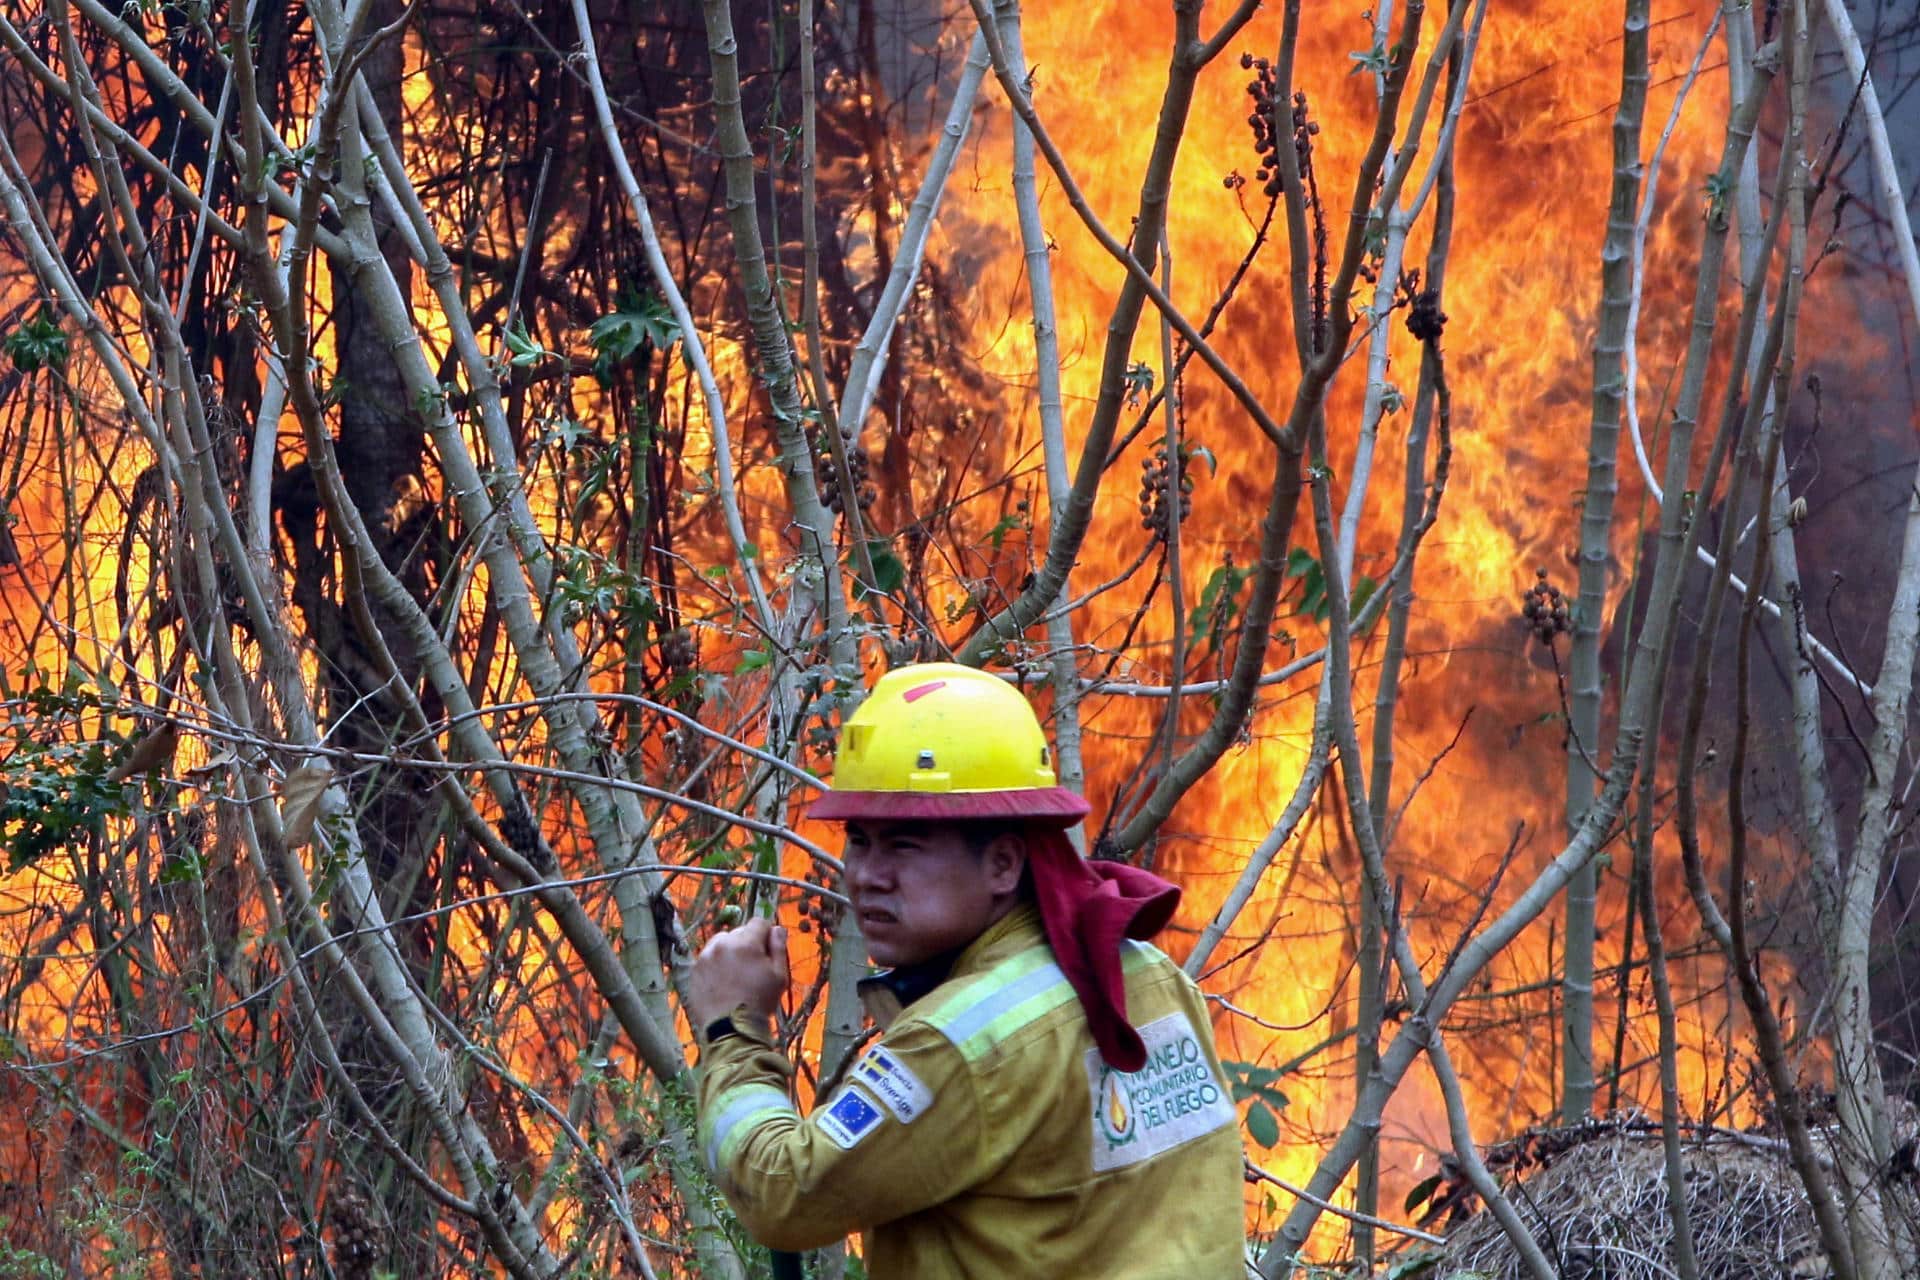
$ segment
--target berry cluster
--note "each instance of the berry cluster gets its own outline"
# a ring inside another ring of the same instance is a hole
[[[844,514],[844,498],[840,491],[838,475],[825,442],[823,427],[817,423],[808,429],[808,436],[815,460],[815,474],[822,502],[837,515]],[[845,441],[845,453],[863,517],[870,510],[878,495],[869,480],[870,464],[866,451],[852,441]]]
[[[366,1198],[359,1191],[349,1190],[331,1197],[328,1214],[333,1226],[334,1246],[333,1269],[342,1280],[370,1280],[379,1251],[379,1239]]]
[[[1528,589],[1523,600],[1522,613],[1531,631],[1542,644],[1551,645],[1556,637],[1570,630],[1570,610],[1563,593],[1549,582],[1546,568],[1537,569],[1535,583]]]
[[[1244,53],[1241,58],[1241,67],[1255,72],[1255,78],[1248,83],[1247,92],[1254,102],[1254,109],[1247,118],[1253,132],[1255,149],[1261,158],[1256,176],[1267,196],[1278,196],[1282,190],[1281,166],[1278,162],[1275,101],[1277,82],[1269,60]],[[1319,132],[1319,126],[1308,119],[1306,94],[1296,91],[1292,100],[1291,131],[1301,171],[1305,172],[1310,163],[1311,137]]]
[[[831,900],[812,893],[808,893],[801,896],[798,909],[801,918],[797,927],[801,933],[811,934],[817,926],[823,940],[832,938],[840,916],[840,906]]]
[[[548,873],[558,867],[555,856],[544,840],[531,811],[525,801],[516,796],[512,805],[503,812],[498,824],[503,841],[538,870]]]
[[[1441,336],[1449,316],[1441,310],[1438,289],[1428,289],[1414,294],[1405,322],[1408,332],[1417,340],[1424,342],[1438,340]]]
[[[660,638],[659,645],[661,660],[668,669],[676,675],[684,674],[695,666],[699,656],[697,644],[687,627],[680,627],[669,631]]]
[[[1169,493],[1174,486],[1174,477],[1177,472],[1179,494],[1178,517],[1183,522],[1191,514],[1193,483],[1184,456],[1171,455],[1165,443],[1161,443],[1150,457],[1141,460],[1142,475],[1139,497],[1139,506],[1142,527],[1152,532],[1157,539],[1164,540],[1169,537]]]

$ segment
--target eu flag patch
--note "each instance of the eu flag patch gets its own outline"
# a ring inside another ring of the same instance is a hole
[[[841,1149],[850,1149],[881,1125],[883,1115],[877,1103],[863,1090],[856,1086],[849,1086],[817,1117],[818,1128]]]

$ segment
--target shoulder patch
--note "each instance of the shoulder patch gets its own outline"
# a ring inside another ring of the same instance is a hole
[[[1216,1076],[1203,1043],[1185,1014],[1177,1011],[1138,1028],[1147,1052],[1147,1063],[1138,1072],[1122,1073],[1107,1066],[1096,1047],[1086,1051],[1085,1066],[1091,1103],[1092,1169],[1099,1173],[1137,1164],[1207,1133],[1232,1125],[1237,1115],[1227,1090]]]
[[[932,1104],[935,1094],[883,1044],[875,1047],[853,1066],[852,1077],[871,1091],[903,1125],[910,1124]]]
[[[878,1106],[862,1088],[849,1086],[818,1116],[818,1128],[841,1149],[851,1149],[883,1123],[883,1115]]]

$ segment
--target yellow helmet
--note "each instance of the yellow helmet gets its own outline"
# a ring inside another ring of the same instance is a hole
[[[1072,826],[1089,812],[1085,799],[1058,785],[1045,735],[1027,699],[998,677],[951,662],[904,666],[881,676],[860,708],[844,723],[836,757],[833,789],[813,803],[810,816],[823,820],[854,821],[1021,819],[1058,827]]]

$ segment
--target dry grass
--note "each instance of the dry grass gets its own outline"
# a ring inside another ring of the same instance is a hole
[[[1508,1194],[1564,1280],[1677,1280],[1670,1252],[1671,1227],[1663,1155],[1657,1127],[1638,1120],[1590,1124],[1574,1130],[1528,1136],[1531,1149],[1516,1164],[1528,1166]],[[1820,1280],[1830,1274],[1802,1186],[1778,1138],[1716,1130],[1687,1138],[1683,1155],[1688,1204],[1702,1280]],[[1527,1274],[1491,1215],[1482,1210],[1450,1232],[1443,1276],[1525,1280]],[[1916,1184],[1907,1178],[1893,1196],[1896,1211],[1916,1223]]]

